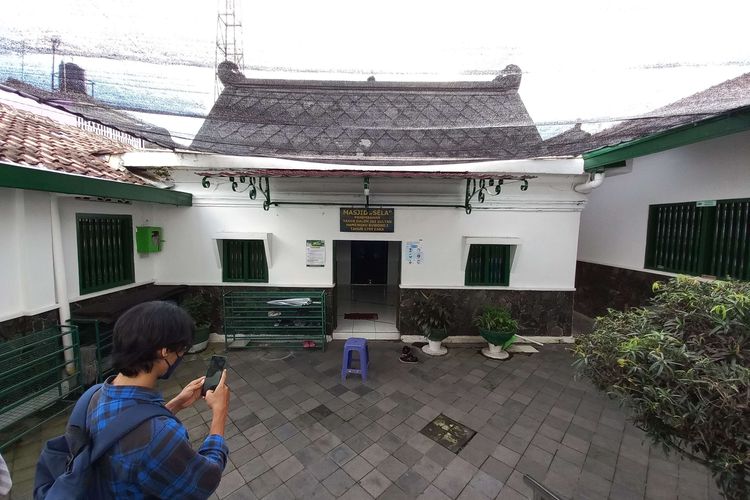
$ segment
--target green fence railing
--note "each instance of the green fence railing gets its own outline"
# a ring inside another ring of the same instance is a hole
[[[293,292],[280,290],[256,292],[236,291],[225,294],[223,306],[224,320],[224,331],[227,348],[257,347],[310,348],[325,349],[326,341],[326,309],[325,294],[321,292]]]
[[[111,356],[113,344],[113,325],[95,319],[73,318],[70,322],[78,328],[80,341],[82,381],[84,385],[103,382],[113,369]]]
[[[80,358],[80,347],[77,327],[73,325],[59,325],[25,335],[12,340],[0,343],[0,450],[4,449],[56,416],[67,411],[77,398],[82,388]],[[70,334],[72,344],[66,347],[63,342],[63,336]],[[65,357],[66,352],[72,353],[73,362],[66,362]]]

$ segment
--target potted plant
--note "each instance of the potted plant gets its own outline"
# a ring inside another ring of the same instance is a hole
[[[495,359],[507,359],[509,354],[506,349],[515,342],[518,329],[518,322],[511,317],[510,311],[500,306],[489,306],[484,308],[482,312],[474,318],[474,324],[479,328],[480,334],[488,343],[488,347],[482,349],[482,353],[487,357]]]
[[[181,305],[191,316],[195,322],[196,326],[193,341],[193,345],[188,353],[196,353],[202,351],[207,347],[211,324],[211,320],[212,304],[202,292],[198,292],[188,296],[182,300]]]
[[[455,304],[452,298],[446,295],[433,293],[429,295],[421,291],[413,302],[412,313],[412,319],[428,340],[428,344],[422,347],[422,351],[428,355],[439,356],[447,354],[447,349],[442,346],[442,341],[448,336],[447,330],[451,323],[455,308]]]

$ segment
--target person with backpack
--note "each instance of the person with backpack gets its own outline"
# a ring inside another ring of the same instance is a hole
[[[48,441],[37,465],[34,498],[118,498],[140,499],[145,498],[206,499],[218,487],[227,461],[228,451],[224,436],[230,398],[225,369],[216,390],[206,392],[205,401],[213,413],[209,433],[197,453],[191,446],[187,431],[174,414],[200,400],[204,377],[191,381],[176,397],[166,403],[156,388],[157,380],[170,378],[191,345],[195,324],[186,311],[173,303],[155,301],[141,304],[130,309],[119,318],[114,328],[112,359],[117,375],[90,389],[82,396],[72,414],[65,436]],[[64,454],[66,459],[64,464],[59,460]]]

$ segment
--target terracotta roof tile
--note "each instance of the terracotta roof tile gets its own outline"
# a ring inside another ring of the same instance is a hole
[[[143,180],[126,170],[120,170],[111,166],[101,155],[125,153],[133,148],[103,137],[4,104],[0,104],[0,160],[57,171],[135,184],[147,184]]]

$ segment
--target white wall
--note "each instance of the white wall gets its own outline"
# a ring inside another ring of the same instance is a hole
[[[0,248],[0,321],[26,315],[36,314],[56,308],[57,302],[52,252],[50,200],[52,195],[45,192],[29,191],[0,188],[0,232],[3,236],[3,243]],[[105,294],[125,287],[81,296],[79,292],[78,263],[76,232],[76,213],[95,213],[128,214],[133,216],[133,227],[149,223],[153,209],[150,204],[130,204],[99,202],[81,200],[70,197],[62,197],[59,202],[69,300],[73,301]],[[154,281],[156,258],[152,255],[138,255],[134,245],[135,285]]]
[[[632,160],[632,172],[607,178],[602,185],[591,193],[581,219],[578,259],[582,261],[643,271],[645,254],[649,205],[665,203],[750,197],[750,133],[746,132],[703,142]]]
[[[520,192],[518,185],[506,187],[501,197],[489,197],[483,206],[475,202],[472,215],[456,208],[396,208],[394,233],[340,233],[338,206],[279,206],[264,212],[258,200],[252,201],[244,193],[233,193],[227,184],[207,190],[200,187],[200,178],[191,173],[176,173],[177,189],[195,193],[193,208],[137,203],[130,204],[90,201],[63,196],[59,201],[69,299],[73,301],[110,293],[125,287],[80,296],[75,213],[131,214],[134,228],[140,225],[162,226],[165,241],[162,253],[142,255],[135,253],[135,286],[151,282],[159,284],[223,285],[218,246],[214,237],[219,233],[269,233],[271,253],[269,283],[256,286],[332,286],[333,240],[375,240],[401,242],[423,239],[424,264],[405,264],[405,244],[401,246],[401,287],[463,287],[464,271],[461,258],[465,237],[514,237],[520,240],[511,269],[510,289],[573,290],[579,216],[584,197],[573,192],[571,187],[581,176],[550,176],[532,180],[527,192]],[[5,238],[0,250],[0,321],[56,308],[50,222],[50,193],[0,189],[0,233]],[[463,203],[464,180],[373,179],[373,204],[406,203]],[[271,179],[273,199],[348,203],[361,202],[361,179]],[[306,268],[305,242],[309,239],[325,239],[327,260],[325,268]],[[395,282],[398,272],[393,266],[398,260],[390,256],[389,281]],[[340,282],[346,282],[350,266],[341,262]]]
[[[334,240],[370,240],[407,241],[422,239],[425,257],[423,265],[407,265],[402,255],[401,285],[405,287],[463,287],[464,275],[461,258],[464,237],[516,237],[521,243],[511,269],[510,289],[573,289],[580,205],[584,197],[571,191],[571,186],[577,179],[573,176],[553,176],[532,180],[528,191],[521,192],[518,185],[506,187],[503,195],[497,198],[489,197],[484,206],[474,203],[475,209],[470,215],[457,208],[395,208],[394,233],[340,233],[338,206],[302,206],[282,205],[263,212],[259,200],[251,201],[245,193],[233,193],[227,184],[205,190],[200,187],[200,178],[191,173],[175,172],[176,189],[194,193],[194,206],[190,208],[165,208],[160,210],[158,223],[165,228],[165,249],[157,258],[156,282],[214,285],[223,284],[218,246],[212,237],[224,233],[269,233],[272,259],[269,269],[269,283],[252,286],[307,286],[326,287],[332,285],[332,249]],[[464,180],[375,179],[371,184],[372,203],[385,206],[391,203],[463,203]],[[360,202],[362,179],[271,179],[272,200]],[[321,268],[306,268],[305,263],[305,242],[308,238],[326,240],[327,264]],[[346,264],[343,260],[339,262],[339,282],[346,282]]]
[[[79,289],[78,261],[76,227],[76,213],[132,215],[133,229],[133,244],[135,279],[135,285],[153,282],[155,274],[155,264],[157,260],[154,254],[137,254],[135,247],[135,232],[136,226],[146,225],[159,226],[158,220],[153,217],[154,210],[153,205],[144,203],[134,203],[130,204],[82,200],[70,197],[65,197],[60,199],[61,230],[63,235],[63,249],[66,265],[68,292],[69,298],[72,301],[104,294],[112,292],[110,290],[82,296]]]

